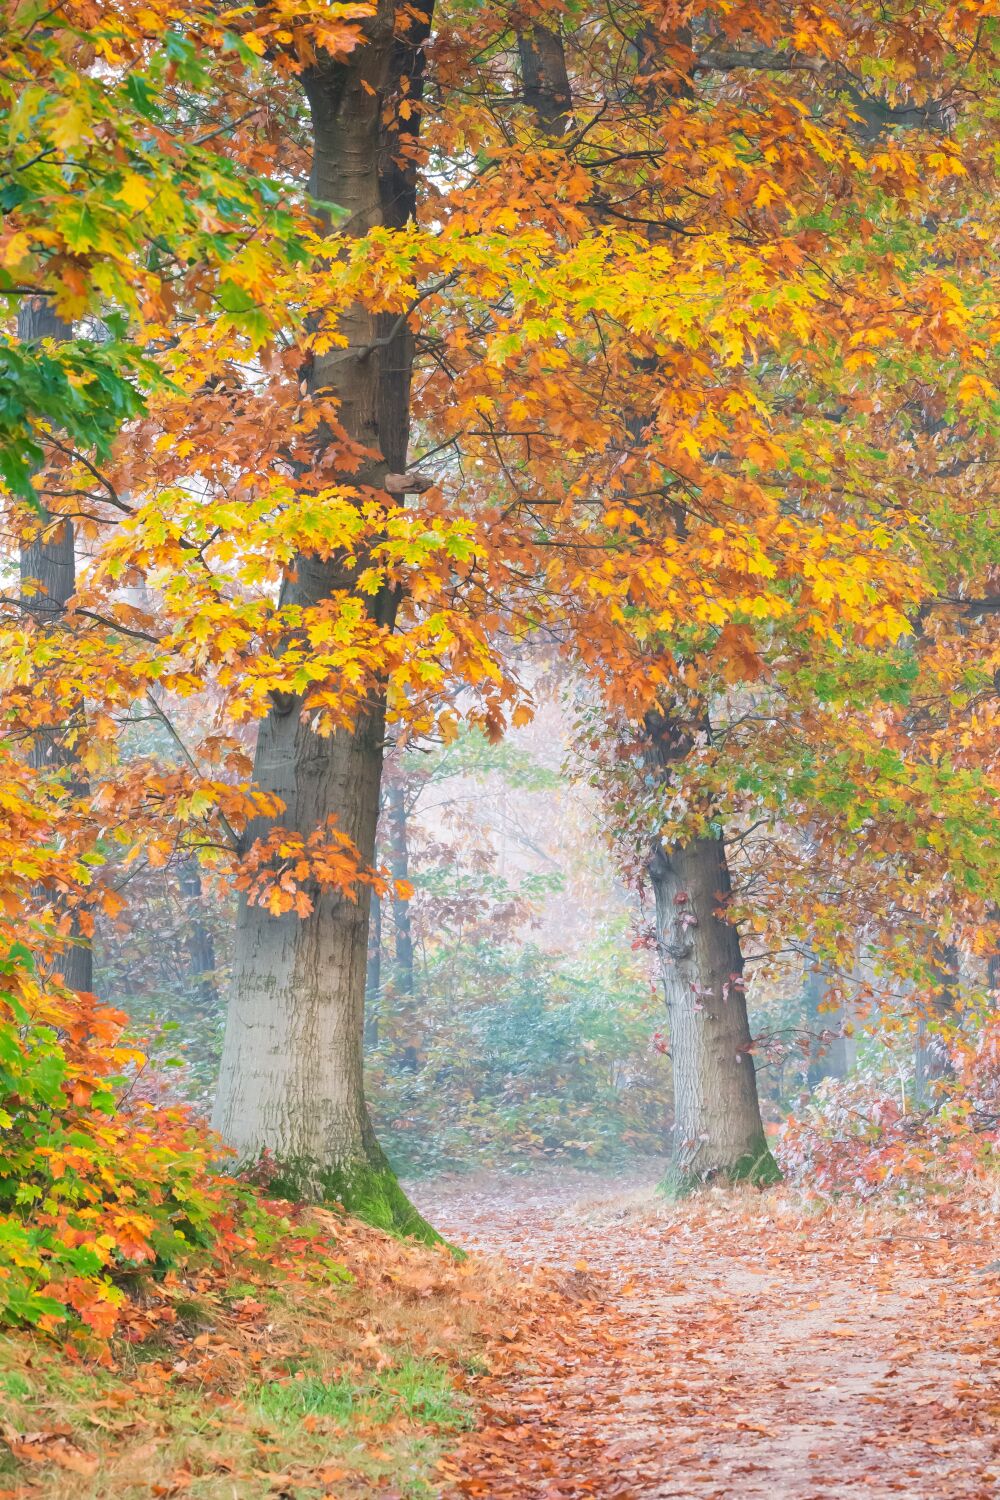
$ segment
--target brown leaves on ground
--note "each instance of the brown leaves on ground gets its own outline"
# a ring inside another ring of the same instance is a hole
[[[166,1282],[131,1307],[111,1364],[22,1335],[0,1339],[0,1500],[130,1500],[176,1496],[188,1500],[298,1500],[425,1497],[433,1493],[437,1463],[471,1419],[470,1385],[493,1361],[492,1348],[503,1368],[507,1340],[532,1297],[527,1287],[479,1261],[457,1261],[447,1249],[412,1245],[328,1211],[295,1212],[287,1238],[260,1260]],[[427,1376],[429,1389],[395,1399],[398,1370]]]
[[[3,1441],[12,1455],[17,1459],[30,1464],[52,1464],[59,1468],[81,1475],[89,1476],[97,1472],[98,1460],[93,1454],[84,1452],[70,1440],[71,1429],[67,1428],[62,1432],[55,1430],[37,1432],[19,1433],[16,1429],[5,1427],[2,1433]]]
[[[553,1301],[526,1315],[515,1370],[483,1382],[484,1421],[447,1465],[448,1494],[475,1500],[646,1500],[730,1500],[817,1500],[821,1497],[903,1495],[934,1500],[993,1500],[1000,1488],[1000,1271],[996,1258],[996,1204],[981,1193],[899,1208],[833,1205],[790,1192],[710,1192],[686,1204],[668,1205],[646,1193],[597,1201],[578,1179],[528,1187],[516,1180],[438,1189],[421,1197],[421,1207],[447,1232],[511,1256],[521,1267],[549,1263]]]
[[[229,1281],[167,1283],[159,1299],[136,1308],[112,1369],[22,1337],[0,1344],[0,1398],[7,1463],[0,1463],[0,1500],[124,1500],[175,1496],[185,1500],[425,1500],[437,1493],[459,1500],[787,1500],[904,1495],[922,1500],[992,1500],[1000,1488],[1000,1264],[996,1259],[996,1202],[977,1192],[899,1208],[822,1202],[800,1194],[713,1191],[682,1205],[668,1205],[645,1189],[624,1193],[581,1176],[554,1181],[489,1178],[436,1186],[419,1194],[422,1209],[456,1240],[507,1257],[456,1262],[446,1251],[410,1246],[335,1215],[300,1216],[321,1224],[320,1239],[292,1240],[254,1272],[242,1265]],[[477,1425],[462,1441],[433,1409],[370,1396],[391,1390],[407,1360],[440,1375],[448,1402]],[[349,1411],[294,1403],[313,1378],[359,1396]],[[287,1419],[259,1397],[291,1402]]]

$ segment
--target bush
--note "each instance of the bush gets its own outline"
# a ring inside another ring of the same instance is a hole
[[[199,1250],[223,1254],[244,1244],[255,1208],[251,1194],[212,1171],[212,1144],[183,1108],[162,1108],[132,1095],[146,1059],[136,1048],[122,1043],[126,1017],[99,1004],[94,996],[78,995],[41,982],[27,947],[8,940],[0,960],[3,988],[0,992],[0,1322],[35,1326],[46,1332],[87,1328],[102,1339],[113,1333],[129,1281],[185,1264]]]
[[[995,1168],[998,1144],[997,1116],[981,1108],[964,1090],[961,1080],[941,1081],[930,1104],[915,1108],[896,1077],[887,1076],[873,1065],[844,1080],[825,1079],[805,1108],[785,1121],[775,1143],[775,1155],[785,1175],[831,1194],[850,1192],[866,1199],[881,1194],[913,1196],[983,1175]]]
[[[532,947],[497,946],[486,941],[442,950],[432,960],[417,997],[383,1001],[378,1042],[369,1056],[369,1091],[379,1136],[399,1170],[415,1172],[480,1165],[514,1165],[541,1160],[610,1164],[630,1156],[662,1154],[669,1130],[671,1101],[669,1063],[652,1045],[651,1037],[662,1016],[662,1003],[651,991],[644,973],[616,932],[601,939],[575,960]]]

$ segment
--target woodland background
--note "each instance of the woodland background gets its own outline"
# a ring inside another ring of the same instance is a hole
[[[865,1402],[880,1402],[879,1439],[931,1495],[987,1495],[996,1479],[993,1282],[1000,1086],[1000,529],[998,525],[1000,26],[995,0],[712,0],[276,0],[227,8],[147,0],[3,0],[0,49],[0,1263],[2,1467],[11,1494],[433,1494],[665,1494],[664,1412],[676,1442],[678,1495],[714,1494],[742,1471],[722,1412],[684,1364],[721,1364],[765,1494],[871,1483],[855,1454]],[[943,1395],[913,1352],[901,1401],[879,1395],[916,1308],[955,1375]],[[802,1349],[832,1382],[838,1337],[859,1339],[841,1417],[819,1416]],[[619,1207],[578,1211],[574,1196],[611,1181]],[[737,1333],[734,1304],[745,1304],[774,1370]],[[779,1434],[761,1416],[755,1383],[787,1420]],[[943,1265],[957,1286],[953,1324],[941,1313]],[[645,1358],[670,1321],[671,1359]],[[511,1258],[463,1259],[464,1241]]]

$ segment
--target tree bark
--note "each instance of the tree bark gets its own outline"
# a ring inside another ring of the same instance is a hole
[[[310,916],[275,916],[243,899],[239,911],[233,978],[214,1124],[244,1163],[273,1158],[272,1187],[297,1197],[335,1197],[370,1220],[407,1232],[430,1233],[402,1195],[375,1140],[363,1095],[362,1056],[370,888],[361,884],[355,901],[318,889]],[[395,36],[396,0],[379,0],[375,16],[364,23],[365,41],[345,62],[322,58],[301,77],[311,109],[313,143],[312,194],[347,212],[345,233],[362,237],[373,225],[404,225],[415,209],[413,166],[400,155],[420,113],[406,121],[392,118],[405,76],[411,100],[419,91],[427,26]],[[276,702],[260,729],[254,771],[256,785],[279,796],[286,810],[273,822],[307,837],[333,816],[369,865],[374,860],[384,736],[385,691],[376,685],[368,691],[353,726],[323,737],[313,732],[293,700]],[[341,483],[383,490],[387,474],[404,472],[408,442],[412,336],[405,326],[387,338],[387,320],[356,304],[339,321],[348,345],[315,357],[308,376],[310,389],[335,394],[346,435],[363,454],[359,468],[337,477]],[[282,600],[309,608],[353,583],[353,567],[343,557],[298,556]],[[392,629],[399,600],[394,591],[385,590],[365,605],[384,628]],[[248,841],[266,834],[274,824],[262,819],[248,830]]]
[[[388,788],[387,801],[388,825],[390,845],[390,871],[394,881],[409,881],[409,859],[405,789],[401,784],[393,782]],[[393,914],[395,945],[395,985],[399,994],[411,997],[414,991],[414,956],[411,919],[409,902],[393,891]]]
[[[918,1020],[914,1052],[914,1086],[915,1100],[918,1106],[929,1102],[934,1094],[933,1084],[954,1076],[954,1070],[946,1038],[937,1030],[929,1030],[926,1016]],[[933,993],[930,1019],[945,1026],[954,1017],[960,980],[958,950],[954,944],[933,942]]]
[[[737,931],[721,914],[732,892],[723,840],[708,835],[673,850],[656,845],[648,868],[655,898],[657,942],[667,1006],[675,1101],[673,1173],[678,1189],[711,1179],[772,1181],[778,1174],[765,1139],[759,1106],[743,978],[744,963]]]
[[[276,1160],[294,1195],[321,1196],[339,1173],[352,1172],[359,1162],[382,1164],[364,1105],[362,1051],[368,919],[367,889],[361,889],[355,902],[326,890],[313,891],[314,910],[304,918],[292,912],[276,917],[242,899],[239,912],[233,979],[215,1118],[216,1127],[246,1164],[266,1152]],[[381,764],[382,716],[371,715],[353,731],[319,738],[295,711],[282,715],[272,712],[261,728],[255,766],[255,782],[282,798],[281,825],[307,836],[333,813],[366,861],[373,859]],[[268,832],[265,825],[250,830],[251,836]]]
[[[534,113],[539,127],[543,132],[554,137],[562,136],[568,127],[572,99],[562,39],[558,32],[536,22],[518,29],[517,40],[522,79],[524,100]]]
[[[52,518],[43,510],[38,538],[21,547],[19,562],[22,606],[42,632],[61,629],[64,610],[76,591],[75,535],[72,523],[66,519],[52,537],[44,534]],[[67,724],[34,731],[29,758],[31,766],[39,771],[63,772],[66,791],[72,796],[86,795],[89,787],[73,750],[66,743]],[[47,338],[62,341],[72,337],[72,328],[54,313],[51,297],[26,297],[19,306],[17,328],[19,341],[30,343]],[[93,957],[91,944],[73,921],[69,944],[60,958],[60,969],[68,989],[89,992],[93,990]]]
[[[218,990],[215,975],[217,964],[213,936],[205,920],[201,876],[197,862],[186,859],[179,867],[177,877],[179,893],[184,903],[184,921],[190,986],[192,994],[204,1011],[208,1012],[214,1009],[218,1001]]]

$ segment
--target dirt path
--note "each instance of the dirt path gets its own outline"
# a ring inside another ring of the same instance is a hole
[[[490,1425],[471,1439],[454,1475],[454,1495],[485,1497],[665,1497],[675,1500],[811,1500],[815,1497],[904,1495],[929,1500],[1000,1497],[1000,1275],[984,1269],[1000,1252],[996,1215],[987,1201],[949,1201],[921,1211],[821,1207],[787,1195],[715,1195],[685,1207],[664,1206],[640,1190],[625,1194],[581,1180],[535,1183],[499,1178],[417,1191],[422,1209],[456,1241],[507,1257],[520,1267],[552,1266],[569,1301],[559,1320],[510,1329],[515,1368],[489,1386]]]

